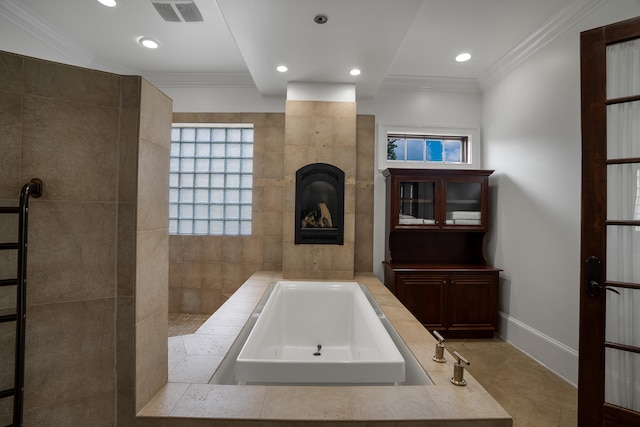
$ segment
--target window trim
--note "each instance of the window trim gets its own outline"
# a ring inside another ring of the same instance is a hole
[[[480,128],[452,127],[439,127],[407,125],[379,124],[377,128],[377,145],[376,153],[378,170],[382,171],[388,168],[438,169],[481,169],[481,154]],[[423,161],[401,161],[387,160],[387,134],[424,135],[430,135],[460,137],[468,137],[468,163],[429,162]]]

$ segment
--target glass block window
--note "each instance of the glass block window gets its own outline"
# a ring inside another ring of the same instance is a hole
[[[254,132],[252,124],[174,124],[171,133],[169,217],[169,234],[206,235],[251,235],[252,207],[253,149],[253,138]]]
[[[419,162],[442,163],[465,164],[469,163],[469,144],[467,136],[447,136],[425,135],[397,134],[387,134],[387,160],[401,162]]]

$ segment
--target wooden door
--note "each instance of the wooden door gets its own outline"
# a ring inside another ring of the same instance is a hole
[[[579,426],[625,426],[640,425],[640,17],[581,33],[581,87],[583,160],[582,181],[580,329],[578,403]]]

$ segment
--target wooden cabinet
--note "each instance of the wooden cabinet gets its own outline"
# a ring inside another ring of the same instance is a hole
[[[387,193],[386,255],[385,260],[385,284],[426,328],[440,331],[446,338],[489,337],[495,332],[498,319],[499,269],[487,265],[484,253],[484,236],[489,229],[488,192],[488,180],[492,171],[478,170],[434,170],[388,169],[383,172],[386,179]]]

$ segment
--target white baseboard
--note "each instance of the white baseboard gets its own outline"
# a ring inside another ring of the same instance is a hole
[[[529,356],[573,385],[576,386],[578,379],[578,351],[571,348],[536,330],[516,319],[500,311],[499,316],[499,326],[497,335]]]

